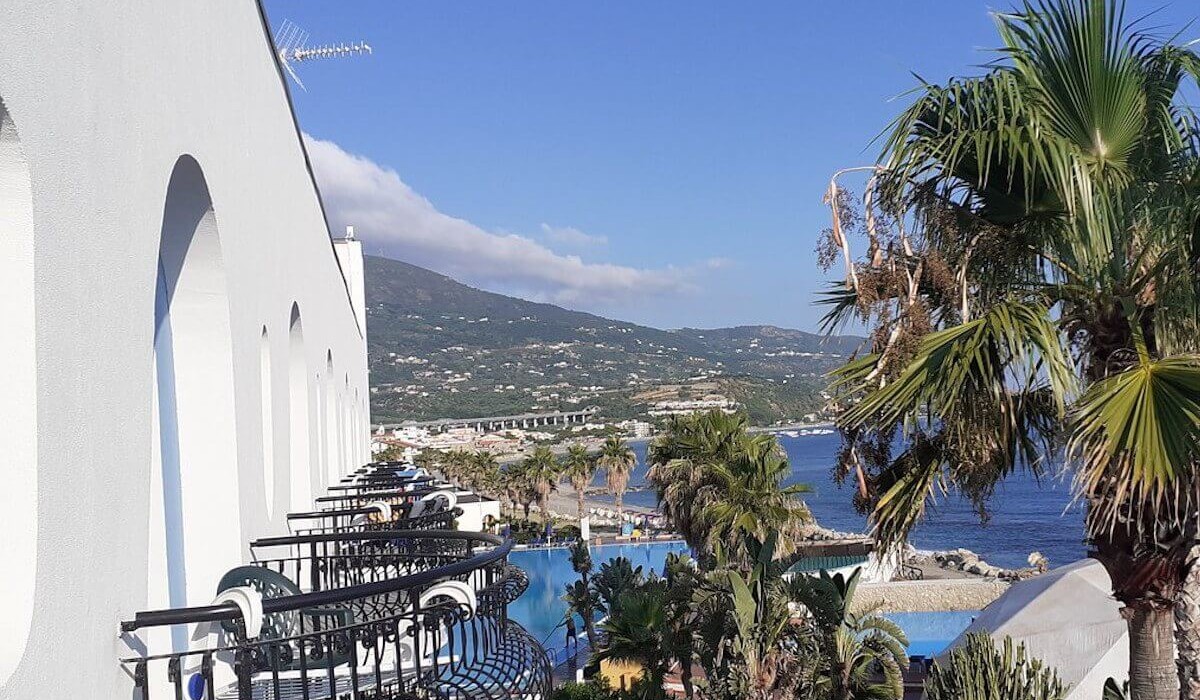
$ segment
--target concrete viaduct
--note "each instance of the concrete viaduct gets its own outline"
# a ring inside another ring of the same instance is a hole
[[[445,419],[417,422],[413,421],[396,424],[380,424],[376,429],[393,430],[405,427],[419,427],[442,431],[454,428],[468,427],[480,432],[491,432],[509,429],[531,429],[541,427],[585,424],[599,410],[593,406],[577,411],[565,411],[542,413],[534,413],[506,416],[460,419]]]

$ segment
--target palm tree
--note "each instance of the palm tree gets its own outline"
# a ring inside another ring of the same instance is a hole
[[[440,470],[445,478],[449,481],[458,482],[463,481],[469,478],[469,466],[472,460],[472,454],[462,449],[456,449],[443,453],[439,464]]]
[[[722,548],[730,561],[744,566],[749,564],[752,544],[766,540],[769,533],[778,530],[783,536],[779,554],[786,554],[801,526],[811,522],[811,515],[804,503],[796,497],[811,490],[807,485],[799,484],[784,487],[780,484],[792,471],[779,446],[772,440],[747,442],[740,452],[726,463],[712,465],[713,485],[709,487],[715,496],[707,498],[697,520],[704,532],[710,549]]]
[[[502,492],[507,499],[511,507],[512,515],[515,519],[517,505],[519,504],[523,507],[526,521],[529,517],[529,506],[535,498],[523,463],[509,464],[502,472],[500,480]]]
[[[487,451],[480,451],[472,454],[471,465],[471,488],[485,495],[492,496],[496,495],[500,485],[500,465],[495,455]]]
[[[699,584],[699,570],[697,564],[687,554],[669,553],[664,564],[666,623],[662,642],[665,654],[678,665],[685,697],[690,700],[694,697],[693,670],[697,648],[695,630],[699,618],[693,604]]]
[[[790,468],[775,438],[768,434],[751,435],[747,432],[748,422],[744,415],[712,411],[670,418],[664,433],[652,443],[648,452],[649,470],[647,479],[656,489],[660,507],[676,529],[695,551],[711,553],[717,545],[732,549],[731,559],[746,562],[746,535],[763,542],[770,530],[783,530],[789,543],[802,525],[812,522],[806,506],[795,497],[810,490],[804,485],[782,487],[783,480],[790,475]],[[711,563],[711,556],[704,556],[705,563]]]
[[[659,507],[676,532],[682,535],[695,552],[708,543],[707,530],[700,525],[699,514],[707,503],[706,499],[717,494],[707,487],[713,484],[712,465],[726,463],[741,451],[746,442],[748,422],[744,415],[714,411],[669,417],[664,433],[649,445],[647,481],[655,488]]]
[[[569,446],[563,464],[563,473],[570,481],[572,486],[576,492],[578,517],[581,522],[584,518],[585,498],[586,490],[592,482],[597,468],[596,462],[583,444],[576,443]]]
[[[429,448],[422,448],[416,455],[413,460],[414,467],[423,468],[429,471],[437,470],[440,463],[441,453]]]
[[[587,543],[579,539],[570,549],[570,560],[573,570],[580,576],[579,580],[568,585],[564,600],[568,605],[569,613],[577,614],[582,618],[590,649],[596,649],[595,615],[600,606],[598,595],[594,590],[591,579],[593,568],[593,561]]]
[[[636,455],[618,436],[612,435],[606,439],[600,451],[597,461],[598,466],[605,469],[607,486],[614,497],[619,520],[623,514],[623,495],[628,486],[629,479],[637,460]]]
[[[668,668],[669,656],[664,652],[667,623],[667,612],[662,593],[658,590],[637,589],[623,593],[620,602],[620,614],[608,616],[599,628],[605,635],[604,645],[595,653],[596,659],[633,662],[641,666],[644,672],[645,697],[649,699],[666,698],[663,682]]]
[[[535,448],[534,452],[523,461],[522,470],[526,482],[539,506],[544,521],[549,522],[549,497],[552,492],[556,491],[561,475],[558,462],[549,447],[543,445]]]
[[[999,60],[982,76],[919,86],[915,102],[891,127],[880,166],[873,166],[860,217],[853,217],[849,197],[832,182],[828,197],[835,216],[823,258],[830,263],[839,247],[847,264],[847,284],[828,293],[830,329],[852,316],[873,322],[871,354],[851,361],[837,373],[844,442],[839,467],[859,481],[859,504],[871,511],[877,538],[887,546],[902,543],[935,492],[955,486],[983,510],[996,482],[1020,467],[1041,473],[1058,437],[1064,437],[1079,491],[1088,505],[1087,526],[1095,556],[1106,566],[1130,629],[1130,696],[1136,700],[1177,698],[1171,611],[1189,577],[1198,510],[1196,465],[1200,452],[1200,290],[1195,283],[1200,227],[1200,128],[1178,97],[1183,80],[1200,75],[1200,59],[1189,50],[1131,29],[1117,0],[1039,0],[996,18],[1003,46]],[[1200,629],[1195,610],[1182,609],[1174,631],[1181,639],[1179,673],[1189,697],[1200,696]],[[866,236],[866,258],[855,262],[848,251],[853,228]]]
[[[599,609],[611,616],[619,614],[620,603],[623,595],[640,587],[645,583],[646,579],[641,566],[634,567],[627,557],[617,557],[602,564],[599,571],[591,580],[591,584],[598,597]]]
[[[582,619],[589,647],[596,650],[597,644],[595,621],[595,615],[597,608],[595,594],[582,579],[567,584],[562,600],[567,604],[567,615],[577,615]]]
[[[708,573],[695,595],[697,641],[700,649],[697,655],[704,667],[708,683],[706,695],[715,698],[765,700],[788,697],[813,697],[817,688],[813,683],[818,658],[815,634],[811,628],[795,624],[787,590],[781,577],[782,569],[775,557],[777,533],[771,532],[762,543],[754,543],[755,557],[749,571],[720,567]]]
[[[878,698],[900,698],[904,693],[902,670],[907,661],[906,650],[908,642],[904,633],[894,622],[876,614],[855,615],[849,611],[861,571],[856,569],[848,578],[840,574],[830,575],[822,570],[818,576],[797,576],[788,584],[790,597],[802,605],[817,634],[822,653],[823,671],[818,681],[829,700],[864,700]],[[882,680],[876,681],[877,670],[881,672]]]

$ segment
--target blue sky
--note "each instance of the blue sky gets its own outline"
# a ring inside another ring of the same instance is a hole
[[[814,263],[814,240],[829,218],[820,200],[830,174],[838,168],[869,163],[877,154],[871,141],[900,109],[916,74],[938,82],[989,60],[996,41],[989,9],[1010,6],[963,0],[807,2],[607,1],[602,2],[528,1],[266,0],[273,25],[289,19],[311,32],[310,43],[367,40],[375,49],[373,56],[299,65],[307,91],[292,92],[334,226],[352,222],[369,250],[424,265],[476,286],[661,327],[771,324],[811,330],[821,312],[810,303],[827,277]],[[1161,8],[1150,23],[1177,29],[1199,11],[1186,2],[1129,2],[1130,16]]]

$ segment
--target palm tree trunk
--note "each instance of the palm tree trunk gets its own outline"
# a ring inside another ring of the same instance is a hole
[[[585,615],[583,615],[584,620],[585,632],[591,652],[594,654],[598,651],[595,624],[593,619],[594,611],[589,609]]]
[[[623,490],[617,489],[614,494],[617,517],[619,524],[623,519]]]
[[[577,489],[577,498],[578,518],[581,523],[585,515],[584,514],[585,503],[584,496],[584,491],[581,489]]]
[[[1200,700],[1200,545],[1194,545],[1189,552],[1187,559],[1188,569],[1178,598],[1174,607],[1174,620],[1175,638],[1178,658],[1177,663],[1180,688],[1180,700]]]
[[[1127,622],[1130,647],[1130,700],[1176,700],[1180,697],[1179,693],[1177,669],[1175,664],[1174,619],[1171,610],[1147,601],[1138,601],[1126,606],[1122,612]]]
[[[692,667],[692,661],[690,657],[685,659],[680,659],[680,677],[681,683],[684,689],[686,700],[692,700],[694,697],[694,689]]]

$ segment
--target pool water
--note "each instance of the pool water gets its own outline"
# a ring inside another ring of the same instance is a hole
[[[569,549],[563,548],[514,551],[509,556],[509,562],[525,570],[529,577],[530,585],[523,595],[508,608],[509,616],[518,622],[550,652],[559,652],[565,645],[565,629],[562,625],[568,607],[562,599],[566,586],[578,580],[578,575],[571,566]],[[634,567],[642,566],[645,574],[654,571],[662,575],[667,554],[673,552],[688,552],[687,545],[681,542],[659,542],[640,544],[619,544],[592,546],[593,571],[598,571],[602,563],[622,556],[628,558]],[[577,619],[579,637],[586,642],[583,627]]]
[[[980,611],[942,611],[940,612],[910,612],[886,613],[882,615],[893,621],[903,629],[909,641],[908,656],[918,656],[933,657],[939,654],[966,629]]]
[[[509,607],[509,616],[523,626],[560,662],[565,660],[565,629],[562,625],[567,608],[562,599],[566,586],[579,578],[570,565],[569,550],[562,548],[513,551],[509,556],[509,561],[527,572],[530,584],[525,593]],[[971,622],[978,615],[978,611],[955,612],[888,613],[884,615],[903,628],[909,640],[908,655],[933,657],[943,651]],[[628,558],[634,567],[642,566],[645,573],[652,571],[662,574],[667,553],[688,552],[687,546],[680,541],[640,544],[619,544],[591,546],[594,570],[598,570],[601,564],[621,556]],[[585,633],[580,624],[578,631],[580,639],[586,643]]]

